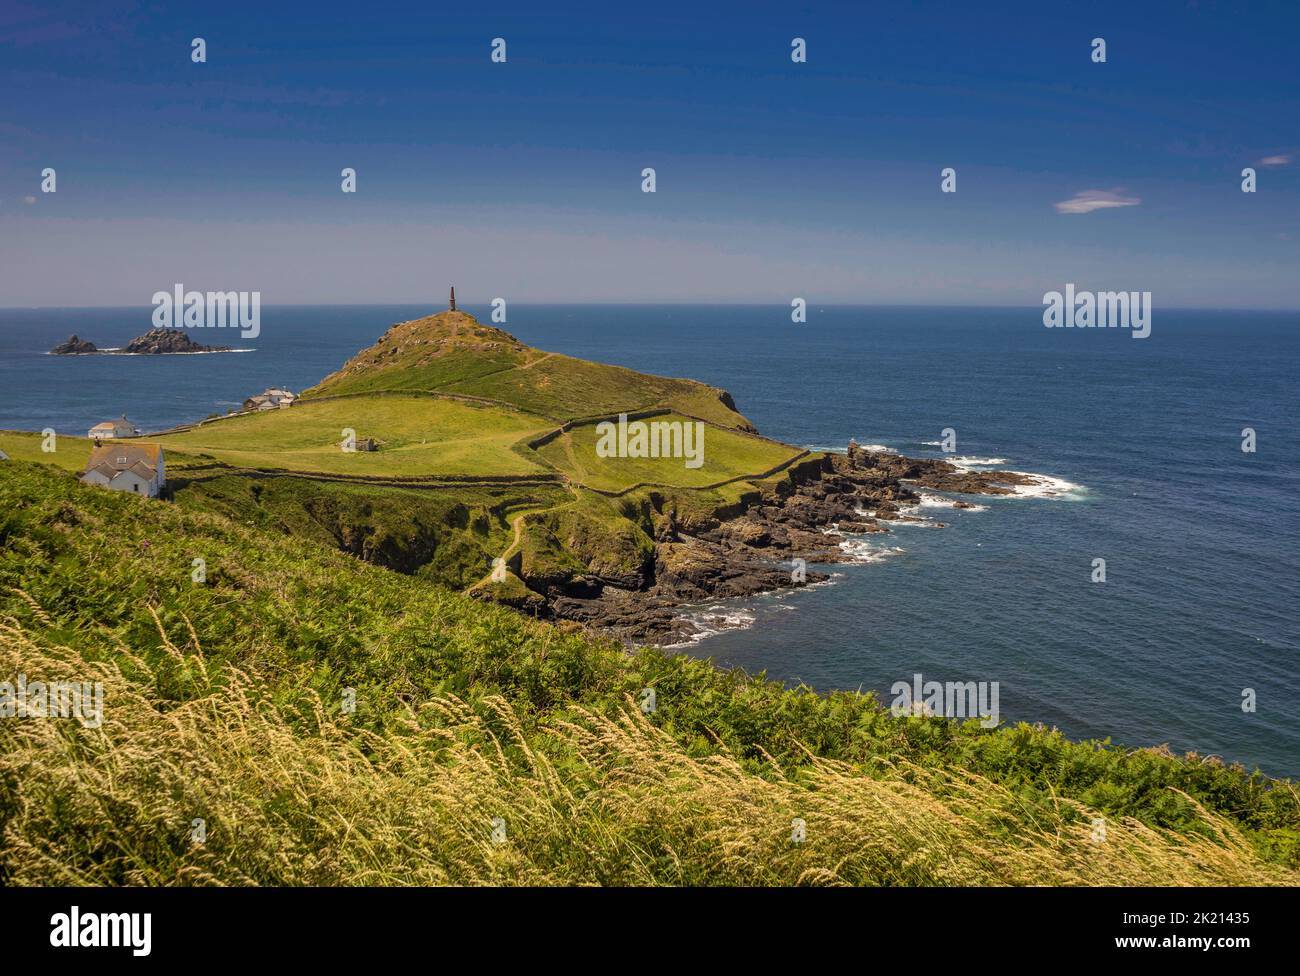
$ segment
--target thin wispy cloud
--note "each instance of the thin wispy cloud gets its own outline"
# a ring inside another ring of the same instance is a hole
[[[1290,164],[1292,160],[1291,156],[1287,154],[1279,154],[1265,157],[1260,160],[1260,165],[1267,166],[1284,166]]]
[[[1138,197],[1125,195],[1120,191],[1084,190],[1078,192],[1070,199],[1058,202],[1054,206],[1058,213],[1069,214],[1083,214],[1097,210],[1140,205],[1141,201]]]

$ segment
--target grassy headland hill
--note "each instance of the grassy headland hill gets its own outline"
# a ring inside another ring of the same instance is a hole
[[[965,473],[946,463],[862,451],[852,457],[810,452],[760,436],[725,391],[687,379],[669,379],[537,350],[465,313],[449,311],[397,324],[285,409],[213,418],[150,438],[166,448],[169,493],[180,506],[333,546],[360,558],[542,616],[581,622],[631,642],[675,643],[699,631],[679,607],[825,580],[816,570],[795,578],[793,559],[809,564],[841,561],[845,535],[887,532],[904,507],[919,500],[915,485],[953,492],[1006,493],[1027,477],[1007,472]],[[623,420],[666,430],[659,446],[703,447],[695,457],[607,450],[605,424]],[[85,443],[63,437],[56,462],[80,469],[87,454]],[[40,461],[37,435],[15,435],[15,456]]]
[[[721,426],[753,431],[752,425],[737,412],[727,392],[690,380],[665,378],[532,349],[505,331],[478,322],[471,314],[449,311],[393,325],[375,344],[357,354],[341,368],[304,393],[304,397],[415,390],[481,398],[513,406],[556,423],[579,418],[664,407],[671,407]]]
[[[340,553],[334,546],[177,504],[88,487],[60,467],[16,459],[0,463],[0,680],[102,682],[103,721],[89,728],[72,719],[0,718],[0,884],[1156,884],[1300,884],[1300,802],[1293,786],[1199,757],[1067,741],[1056,732],[1028,725],[986,731],[975,722],[893,717],[870,694],[814,694],[646,647],[630,653],[614,641],[542,622]],[[793,819],[806,822],[806,841],[792,843]],[[655,690],[655,709],[643,712],[645,689]]]
[[[622,592],[645,593],[656,581],[656,544],[681,525],[709,525],[795,471],[805,452],[759,436],[726,392],[691,380],[663,378],[537,350],[463,312],[449,311],[397,324],[285,410],[214,419],[153,438],[168,450],[170,480],[179,504],[335,544],[363,558],[540,613],[608,623],[613,612],[628,637],[665,637],[677,623],[647,605],[617,599]],[[660,424],[703,425],[701,463],[688,466],[681,457],[607,457],[596,450],[597,424],[623,414]],[[342,450],[347,435],[372,450]],[[498,559],[506,574],[491,572]]]

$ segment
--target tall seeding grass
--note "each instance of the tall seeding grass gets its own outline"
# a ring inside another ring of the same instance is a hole
[[[900,764],[870,777],[848,763],[812,757],[789,775],[774,764],[762,776],[724,752],[695,758],[631,704],[607,716],[579,709],[539,734],[529,735],[505,699],[489,696],[473,707],[452,696],[422,702],[380,736],[317,701],[292,715],[282,714],[257,682],[235,668],[210,665],[193,639],[183,649],[169,640],[167,662],[152,664],[128,654],[91,656],[31,634],[12,617],[0,623],[0,673],[26,672],[30,680],[102,681],[105,694],[104,722],[93,730],[71,719],[32,718],[0,722],[0,880],[13,885],[219,884],[228,885],[555,884],[714,885],[1297,884],[1296,872],[1263,862],[1229,821],[1199,808],[1206,832],[1188,834],[1150,828],[1133,819],[1107,821],[1103,840],[1095,837],[1094,812],[1071,800],[1030,816],[1012,793],[982,777]],[[158,693],[184,671],[194,695],[180,704]],[[806,823],[806,841],[791,839],[795,817]],[[206,824],[203,842],[193,839],[196,819]]]
[[[65,473],[11,460],[0,469],[0,680],[103,682],[103,725],[90,729],[71,719],[0,717],[0,884],[1296,884],[1300,879],[1300,800],[1293,785],[1202,757],[1068,740],[1054,730],[1023,724],[992,731],[971,723],[893,717],[871,694],[815,693],[651,648],[628,654],[611,642],[543,624],[297,538],[164,503],[81,486]],[[657,711],[647,717],[633,703],[647,686],[656,689]],[[206,560],[206,581],[190,578],[194,558]],[[807,825],[803,843],[792,840],[795,819]],[[355,712],[340,706],[354,692]]]

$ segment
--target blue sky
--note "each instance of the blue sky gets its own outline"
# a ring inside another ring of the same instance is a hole
[[[261,290],[264,303],[439,301],[451,281],[466,301],[779,301],[1034,305],[1069,280],[1081,288],[1151,290],[1156,305],[1300,309],[1300,6],[1293,3],[1050,4],[894,3],[601,4],[223,4],[39,3],[0,1],[0,305],[142,305],[177,281],[198,289]],[[1063,214],[1057,206],[1083,195],[1126,204]],[[957,193],[940,194],[940,169],[957,169]],[[357,169],[358,193],[340,193],[341,168]],[[1240,192],[1242,167],[1257,168],[1258,193]],[[41,169],[57,169],[58,193],[40,193]],[[791,38],[807,39],[808,63],[790,61]],[[207,64],[190,62],[191,38],[207,40]],[[492,38],[506,38],[508,62],[490,62]],[[1107,63],[1091,62],[1091,38],[1106,38]],[[642,194],[640,171],[656,168],[657,193]]]

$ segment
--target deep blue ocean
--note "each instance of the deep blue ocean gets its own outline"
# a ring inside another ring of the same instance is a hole
[[[885,698],[898,680],[998,681],[1002,719],[1041,721],[1076,737],[1109,737],[1130,747],[1161,744],[1244,762],[1274,775],[1300,776],[1300,313],[1155,311],[1151,337],[1136,341],[1124,330],[1047,330],[1038,309],[810,307],[808,324],[792,325],[787,306],[511,306],[507,329],[531,345],[655,373],[693,378],[731,390],[739,408],[767,435],[800,445],[843,448],[850,439],[932,457],[945,427],[957,431],[957,455],[1068,482],[1057,496],[980,499],[981,510],[926,509],[949,527],[898,526],[890,536],[870,537],[873,561],[839,566],[833,585],[737,601],[723,611],[749,627],[718,632],[688,652],[818,688],[876,689]],[[148,330],[150,309],[0,310],[0,429],[54,429],[73,434],[123,412],[146,431],[224,411],[267,386],[308,387],[398,321],[437,310],[413,306],[263,307],[261,336],[246,343],[215,330],[195,334],[199,342],[254,346],[253,354],[166,357],[49,357],[44,352],[70,334],[115,347]],[[1242,428],[1257,430],[1257,452],[1241,451]],[[1107,582],[1091,582],[1093,558],[1106,559]],[[1242,711],[1243,689],[1254,689],[1256,712]],[[489,310],[467,306],[484,322]]]

